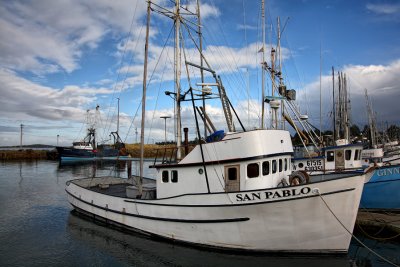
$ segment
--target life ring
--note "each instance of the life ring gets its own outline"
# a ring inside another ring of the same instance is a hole
[[[304,171],[294,171],[289,177],[289,183],[291,186],[303,184],[309,183],[309,175]]]

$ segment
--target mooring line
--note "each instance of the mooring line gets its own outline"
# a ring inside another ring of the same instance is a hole
[[[318,194],[321,199],[331,213],[344,229],[358,242],[364,247],[368,250],[373,254],[384,261],[396,267],[400,267],[400,265],[398,265],[395,263],[385,258],[373,250],[371,249],[359,239],[350,231],[346,228],[346,227],[334,213],[324,199],[320,193],[319,189],[318,188],[314,188],[312,191],[313,193]]]

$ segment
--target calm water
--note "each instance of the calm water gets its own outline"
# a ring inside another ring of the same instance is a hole
[[[390,266],[353,241],[349,253],[344,256],[303,256],[249,255],[214,252],[162,242],[155,241],[138,235],[129,234],[108,228],[77,216],[71,212],[71,208],[67,201],[64,188],[66,181],[75,178],[105,175],[114,175],[126,177],[125,165],[117,167],[105,164],[71,166],[59,166],[58,162],[48,161],[38,161],[34,162],[0,162],[0,266],[247,266],[322,266],[326,267],[335,266]],[[367,245],[388,259],[400,263],[400,243],[379,242],[359,236]]]

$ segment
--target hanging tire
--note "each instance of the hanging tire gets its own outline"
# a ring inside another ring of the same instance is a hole
[[[304,171],[295,171],[297,172],[293,172],[289,177],[289,182],[291,186],[305,184],[309,183],[309,175]]]

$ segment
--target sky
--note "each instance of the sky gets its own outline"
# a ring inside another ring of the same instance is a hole
[[[99,142],[108,142],[110,132],[117,129],[118,101],[119,105],[119,132],[123,142],[134,143],[140,139],[140,125],[147,1],[143,0],[102,0],[18,1],[2,1],[0,8],[0,146],[19,145],[22,137],[22,144],[43,144],[68,146],[84,137],[89,126],[96,126]],[[332,129],[332,68],[346,74],[351,106],[351,122],[362,128],[367,122],[365,90],[367,91],[379,126],[399,124],[400,70],[400,1],[292,0],[266,0],[266,62],[270,62],[269,50],[277,45],[277,20],[279,16],[281,31],[281,64],[285,85],[297,92],[296,104],[302,113],[308,115],[312,124],[325,130]],[[210,67],[220,76],[229,97],[245,127],[251,129],[260,127],[261,101],[262,24],[260,0],[202,0],[201,5],[203,44],[203,53]],[[175,140],[174,122],[172,118],[164,120],[161,116],[173,116],[174,104],[170,96],[165,95],[165,91],[173,91],[174,33],[172,19],[152,11],[150,23],[149,59],[147,83],[145,141],[151,143],[163,141],[166,135],[168,140]],[[199,64],[199,57],[191,35],[182,26],[183,60]],[[190,86],[198,89],[199,76],[197,68],[182,66],[181,89],[185,93]],[[220,104],[215,100],[207,103],[206,111],[218,129],[227,130]],[[182,125],[189,128],[190,138],[195,138],[195,121],[190,102],[183,102],[182,107]],[[172,10],[173,0],[157,0],[156,4]],[[195,2],[181,0],[182,6],[194,12]],[[267,76],[265,94],[271,94],[271,83]],[[266,125],[270,124],[270,111],[266,110]],[[215,82],[210,75],[206,75],[206,82]],[[186,78],[188,71],[191,78],[190,85]],[[198,27],[193,23],[187,22],[188,27]]]

